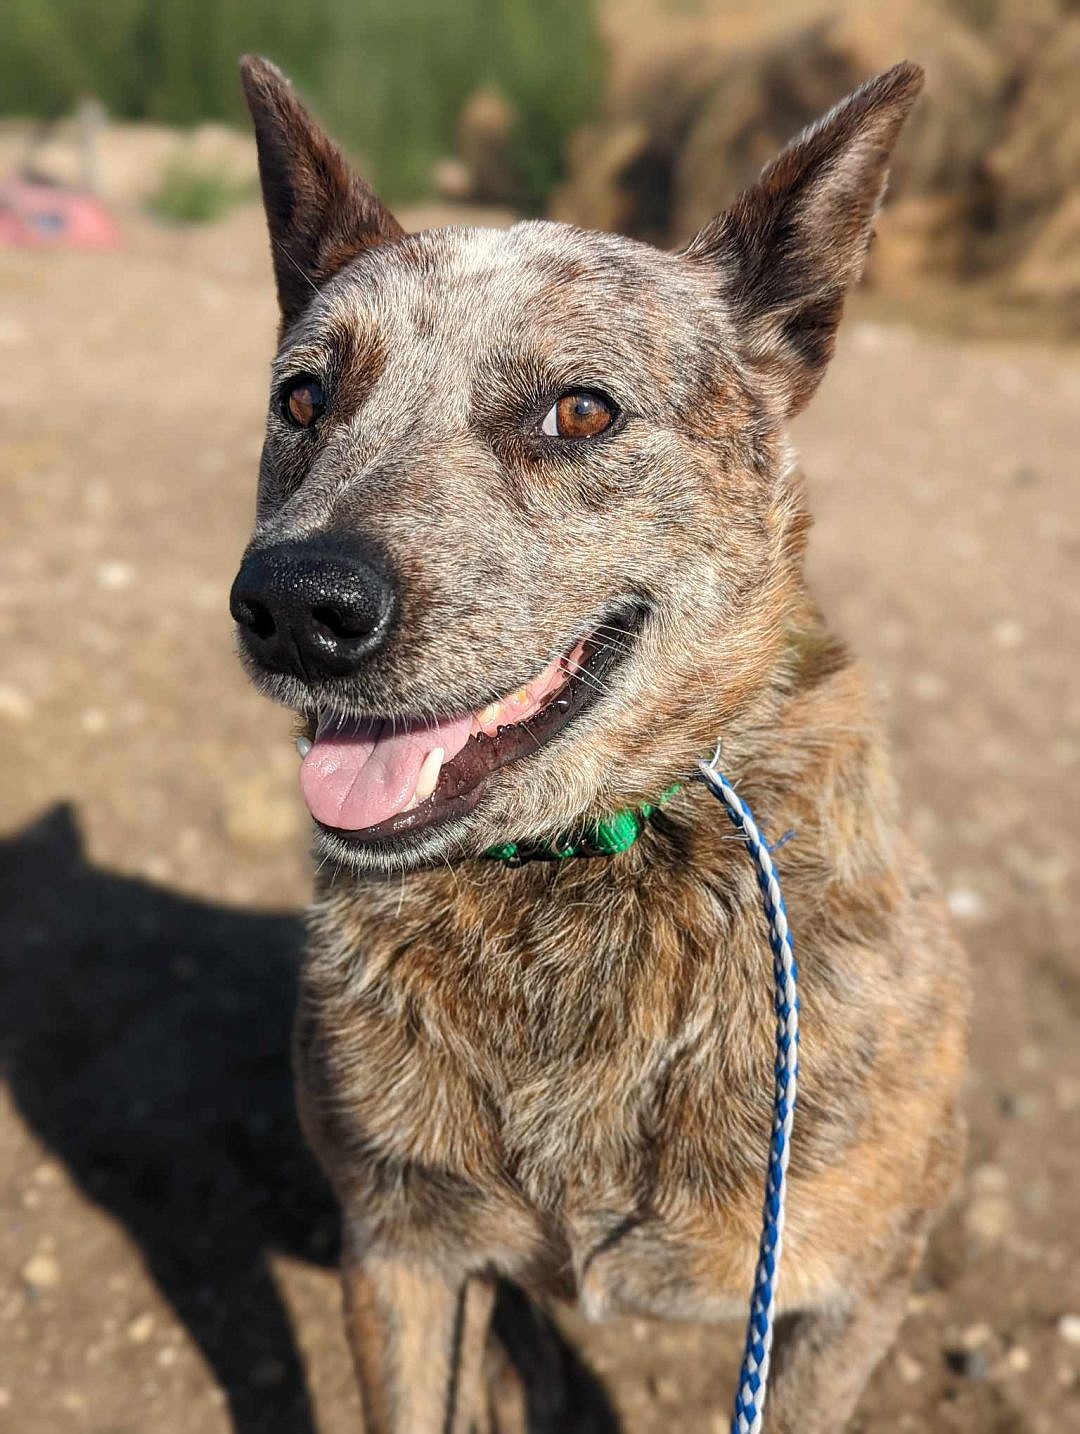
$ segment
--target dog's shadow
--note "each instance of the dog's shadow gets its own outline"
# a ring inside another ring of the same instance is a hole
[[[272,1250],[330,1265],[337,1256],[337,1217],[328,1189],[302,1142],[294,1112],[289,1056],[290,1031],[301,930],[296,918],[206,904],[87,864],[71,810],[62,806],[0,846],[0,906],[9,935],[0,952],[0,1052],[16,1105],[33,1132],[61,1159],[84,1192],[127,1228],[159,1287],[194,1339],[228,1397],[235,1434],[315,1434],[303,1366],[268,1260]],[[527,1385],[530,1430],[611,1431],[618,1426],[599,1387],[545,1319],[512,1291],[501,1293],[496,1330]]]

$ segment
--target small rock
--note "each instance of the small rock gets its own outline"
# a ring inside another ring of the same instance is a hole
[[[11,1402],[11,1391],[5,1387],[0,1387],[0,1409],[9,1407]]]
[[[985,1194],[977,1197],[971,1201],[964,1213],[963,1218],[965,1228],[970,1235],[984,1245],[995,1245],[1001,1242],[1013,1222],[1013,1213],[1011,1204],[1005,1196],[996,1194]]]
[[[950,890],[947,896],[947,904],[951,914],[959,920],[968,921],[978,921],[986,915],[986,904],[982,896],[972,888],[958,887]]]
[[[989,1163],[985,1163],[975,1167],[970,1176],[972,1189],[980,1194],[999,1194],[1005,1192],[1008,1187],[1008,1175],[1003,1168]]]
[[[976,1349],[989,1343],[993,1337],[993,1331],[990,1325],[984,1322],[979,1322],[964,1329],[961,1334],[959,1343],[962,1348],[968,1351]]]
[[[911,1385],[918,1383],[924,1376],[924,1365],[905,1351],[899,1350],[896,1356],[896,1365],[899,1376],[904,1383]]]
[[[1071,1345],[1080,1346],[1080,1315],[1071,1313],[1060,1316],[1057,1325],[1057,1331],[1060,1337],[1067,1343]]]
[[[149,1312],[145,1312],[131,1319],[126,1330],[127,1337],[132,1343],[141,1344],[146,1342],[152,1337],[154,1326],[154,1316]]]
[[[919,700],[931,703],[940,702],[947,694],[947,685],[937,674],[927,671],[915,673],[911,680],[911,688],[913,693]]]
[[[0,716],[18,722],[24,722],[29,720],[33,713],[33,705],[29,698],[18,688],[5,684],[0,684]]]
[[[981,1381],[987,1378],[990,1367],[990,1362],[984,1350],[976,1349],[953,1348],[945,1351],[945,1361],[947,1366],[953,1373],[974,1381]]]
[[[1024,627],[1018,620],[1009,618],[1003,619],[996,623],[993,629],[993,639],[996,645],[1005,650],[1013,650],[1021,646],[1025,640],[1026,634]]]
[[[39,1289],[53,1288],[61,1282],[61,1267],[54,1255],[44,1252],[39,1252],[26,1261],[21,1270],[21,1276],[26,1284]]]
[[[98,708],[87,708],[80,714],[80,724],[84,732],[94,736],[102,733],[108,728],[109,722],[107,714]]]
[[[998,1097],[998,1108],[1002,1115],[1011,1119],[1030,1119],[1036,1112],[1038,1108],[1038,1101],[1032,1096],[1010,1091],[1002,1091]]]
[[[1020,1345],[1015,1345],[1007,1351],[1002,1362],[1002,1366],[1007,1374],[1014,1375],[1019,1375],[1027,1373],[1031,1366],[1031,1356],[1028,1350]]]
[[[35,1167],[32,1177],[37,1184],[44,1186],[54,1186],[60,1183],[63,1177],[62,1168],[54,1162],[46,1161]]]
[[[168,1345],[161,1348],[158,1352],[156,1358],[159,1365],[163,1367],[170,1367],[176,1363],[179,1356],[179,1352],[175,1346]]]
[[[110,561],[100,564],[96,573],[97,584],[102,588],[108,590],[121,590],[131,586],[135,577],[135,571],[131,564],[120,561]]]

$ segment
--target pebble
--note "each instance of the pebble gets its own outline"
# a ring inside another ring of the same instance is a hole
[[[977,1197],[971,1201],[964,1212],[963,1219],[965,1228],[969,1234],[982,1244],[995,1245],[1002,1241],[1013,1222],[1012,1205],[1005,1196],[998,1194],[985,1194]]]
[[[947,685],[937,674],[927,671],[915,673],[911,680],[911,688],[913,693],[918,699],[930,703],[940,702],[947,694]]]
[[[24,722],[29,720],[33,712],[33,705],[29,698],[22,691],[15,687],[7,684],[0,684],[0,716],[19,722]]]
[[[973,1349],[954,1348],[945,1351],[945,1360],[948,1367],[953,1373],[974,1381],[984,1380],[990,1371],[990,1360],[983,1349]]]
[[[1068,1313],[1060,1317],[1057,1326],[1058,1335],[1067,1343],[1075,1346],[1080,1346],[1080,1314]]]
[[[990,1325],[984,1322],[979,1322],[964,1329],[961,1334],[959,1342],[962,1348],[968,1351],[976,1349],[990,1342],[993,1337],[993,1331]]]
[[[128,1339],[133,1343],[140,1344],[147,1342],[152,1335],[154,1327],[154,1318],[151,1313],[146,1312],[133,1318],[129,1323],[126,1331]]]
[[[896,1356],[896,1366],[899,1376],[904,1383],[911,1385],[918,1383],[923,1377],[925,1372],[923,1364],[905,1351],[899,1350]]]
[[[983,1163],[973,1170],[970,1177],[972,1189],[979,1193],[1002,1193],[1008,1188],[1008,1175],[1002,1167],[987,1163]]]
[[[20,1273],[26,1284],[41,1289],[52,1288],[58,1285],[61,1279],[61,1268],[55,1256],[46,1252],[39,1252],[25,1262]]]
[[[1005,650],[1013,650],[1021,646],[1025,640],[1026,634],[1024,627],[1020,622],[1014,619],[1003,619],[996,623],[993,629],[993,639],[996,645]]]
[[[121,590],[131,586],[135,578],[135,570],[131,564],[120,561],[111,561],[100,564],[95,575],[97,582],[100,587],[107,590]]]
[[[1028,1350],[1020,1345],[1016,1345],[1008,1350],[1002,1362],[1005,1371],[1011,1375],[1020,1375],[1028,1372],[1031,1366],[1031,1356]]]
[[[963,921],[978,921],[986,915],[986,904],[982,896],[972,888],[958,887],[948,891],[947,902],[949,910],[956,919]]]

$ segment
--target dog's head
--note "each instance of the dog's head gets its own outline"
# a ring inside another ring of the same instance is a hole
[[[357,867],[403,867],[475,852],[512,837],[552,837],[591,817],[657,796],[759,692],[775,665],[797,587],[803,517],[784,448],[783,424],[813,393],[830,355],[846,289],[861,270],[893,143],[922,82],[919,69],[903,64],[860,89],[786,150],[751,189],[677,253],[549,222],[522,222],[507,231],[455,228],[407,234],[301,107],[284,77],[264,60],[245,60],[244,78],[255,127],[282,319],[261,469],[256,529],[231,594],[244,660],[260,687],[308,720],[302,786],[327,856]]]

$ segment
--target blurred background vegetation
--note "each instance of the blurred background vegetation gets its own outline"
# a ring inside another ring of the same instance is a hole
[[[299,5],[293,0],[4,0],[0,57],[0,107],[9,114],[59,116],[88,93],[102,100],[113,117],[185,125],[213,119],[244,122],[236,58],[247,50],[271,55],[317,104],[321,115],[345,144],[362,156],[370,174],[392,200],[411,200],[429,191],[433,163],[444,154],[465,101],[480,89],[512,97],[517,119],[510,147],[524,207],[537,208],[559,175],[567,135],[585,119],[598,88],[600,55],[592,6],[579,0],[473,0],[448,7],[444,0],[323,0],[316,8]],[[176,177],[170,182],[182,205],[193,202]]]
[[[120,212],[185,224],[219,221],[256,193],[254,152],[237,76],[237,57],[247,49],[267,54],[285,68],[318,115],[392,205],[430,202],[425,222],[506,222],[518,213],[541,214],[666,245],[683,242],[738,191],[786,141],[863,80],[908,56],[926,67],[927,90],[900,143],[889,184],[890,223],[881,227],[865,288],[924,305],[927,315],[988,327],[1034,322],[1070,333],[1080,332],[1080,0],[776,0],[754,7],[736,0],[325,0],[316,9],[288,0],[0,0],[0,172],[94,191]],[[71,158],[82,123],[82,169]],[[99,119],[84,123],[91,96]]]

